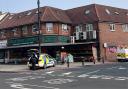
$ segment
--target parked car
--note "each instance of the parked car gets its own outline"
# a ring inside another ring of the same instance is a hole
[[[47,54],[43,53],[41,54],[40,54],[39,58],[36,63],[36,65],[35,63],[36,68],[42,68],[51,67],[55,67],[56,63],[56,62],[55,58],[54,58]],[[32,67],[31,56],[28,60],[27,64],[30,69],[32,69]]]

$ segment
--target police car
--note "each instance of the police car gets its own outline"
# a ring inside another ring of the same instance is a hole
[[[56,62],[55,58],[54,58],[49,55],[44,53],[45,54],[41,53],[43,54],[40,54],[39,58],[35,65],[37,69],[38,68],[42,68],[51,67],[55,67],[56,63]],[[32,64],[30,60],[31,58],[30,56],[28,63],[27,64],[30,69],[32,69]]]

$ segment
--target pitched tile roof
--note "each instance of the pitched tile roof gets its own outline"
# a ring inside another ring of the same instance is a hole
[[[128,10],[124,9],[118,8],[107,6],[95,4],[91,4],[91,5],[84,6],[71,9],[67,10],[63,10],[56,8],[46,6],[41,8],[40,7],[41,15],[41,21],[44,22],[57,22],[73,24],[83,24],[97,22],[97,21],[102,22],[111,22],[124,23],[128,23]],[[23,12],[14,14],[9,16],[0,23],[0,29],[2,29],[14,27],[28,24],[32,24],[36,22],[37,20],[37,9],[32,9],[34,10],[30,10]]]
[[[71,9],[67,10],[66,11],[67,15],[71,18],[73,24],[86,23],[91,23],[97,21],[98,21],[98,19],[95,8],[95,5],[86,5],[88,6],[84,6]]]
[[[95,4],[97,13],[99,20],[99,21],[104,22],[102,21],[111,22],[124,23],[128,23],[128,10],[114,7],[107,6]]]
[[[91,4],[91,5],[84,6],[71,9],[67,10],[66,11],[68,15],[71,19],[73,23],[73,24],[77,24],[84,23],[82,24],[88,23],[97,22],[95,21],[104,22],[111,22],[124,23],[128,23],[128,10],[114,7],[107,6],[95,4]]]
[[[28,24],[32,24],[36,22],[37,20],[37,9],[32,9],[34,10],[31,10],[19,13],[13,14],[9,16],[0,24],[0,29],[2,29],[14,27]],[[41,17],[41,21],[44,22],[58,22],[71,24],[72,23],[70,19],[67,15],[64,10],[59,9],[51,7],[46,6],[41,8],[40,7]]]

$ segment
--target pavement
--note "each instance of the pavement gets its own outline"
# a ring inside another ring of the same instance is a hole
[[[20,64],[0,64],[0,72],[21,72],[32,71],[31,69],[30,71],[28,67],[27,64],[22,65]],[[73,62],[75,63],[70,63],[69,67],[68,68],[66,63],[62,65],[60,64],[59,64],[54,67],[47,68],[47,70],[56,70],[60,69],[58,70],[63,69],[74,68],[78,68],[83,67],[82,62]],[[84,62],[84,66],[89,66],[93,65],[91,66],[98,65],[103,65],[103,63],[101,62],[96,62],[95,64],[92,62]],[[104,64],[110,64],[114,62],[112,62],[107,62]]]

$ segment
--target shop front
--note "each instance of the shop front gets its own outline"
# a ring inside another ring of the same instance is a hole
[[[0,63],[3,63],[5,60],[5,54],[6,54],[5,50],[2,50],[7,47],[7,40],[3,40],[1,41],[0,42],[0,50],[1,48],[0,53]]]
[[[16,63],[21,62],[19,63],[23,62],[22,63],[27,61],[28,59],[28,53],[27,53],[29,49],[38,49],[39,47],[38,40],[38,36],[32,36],[30,37],[17,38],[9,39],[7,42],[7,46],[4,50],[6,51],[6,54],[5,63]],[[61,50],[61,46],[65,44],[67,45],[68,43],[69,38],[68,36],[64,36],[48,35],[44,35],[46,36],[41,36],[41,49],[42,53],[47,53],[54,57],[56,57],[56,52]]]

